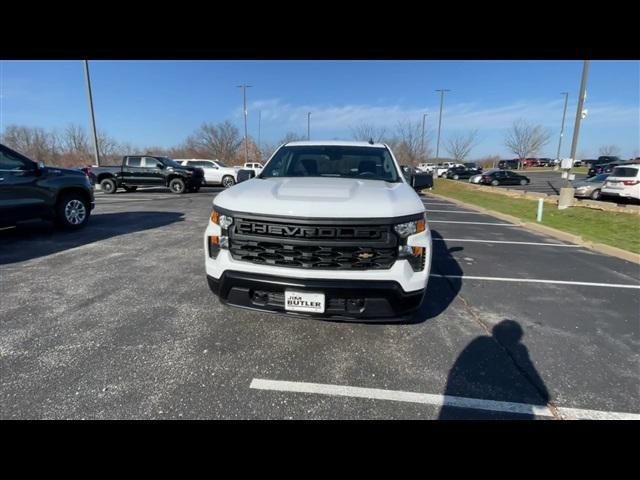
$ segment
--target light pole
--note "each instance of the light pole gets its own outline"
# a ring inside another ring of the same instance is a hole
[[[583,114],[583,110],[589,66],[589,61],[585,59],[583,66],[581,82],[573,134],[570,158],[573,162],[576,153],[579,134],[580,124]],[[565,181],[563,186],[560,190],[560,194],[558,202],[558,209],[565,209],[573,204],[574,189],[573,189],[570,178],[571,166],[573,165],[570,165],[563,174]]]
[[[582,117],[583,111],[584,102],[586,94],[586,84],[588,76],[589,65],[589,61],[585,60],[583,64],[583,68],[581,81],[580,92],[576,114],[575,124],[574,128],[570,158],[575,159],[579,134],[580,125]]]
[[[260,149],[261,141],[261,110],[259,110],[259,114],[258,131],[258,149]]]
[[[423,161],[424,159],[424,146],[425,126],[425,121],[427,114],[428,113],[424,113],[422,117],[422,126],[421,145],[421,154],[423,157]]]
[[[99,153],[97,136],[95,124],[95,119],[93,105],[90,77],[89,71],[88,60],[84,60],[84,70],[86,82],[91,125],[94,144],[94,152],[96,164],[98,166],[100,166],[100,160]]]
[[[558,147],[556,159],[558,163],[559,163],[564,129],[566,114],[568,98],[568,92],[561,92],[561,94],[565,96],[564,107],[562,121],[560,134]]]
[[[436,159],[439,159],[439,148],[441,129],[442,113],[443,109],[444,95],[445,92],[449,92],[451,90],[445,89],[437,89],[436,91],[440,92],[441,94],[440,111],[439,116],[438,131],[437,140],[436,155]]]
[[[307,114],[308,120],[308,126],[307,131],[308,129],[308,133],[307,136],[309,141],[310,139],[310,120],[311,112],[308,112],[308,116]]]
[[[236,86],[243,89],[243,95],[244,117],[244,128],[245,158],[245,163],[248,163],[248,143],[247,122],[247,118],[246,95],[246,88],[250,88],[253,86],[244,84]]]

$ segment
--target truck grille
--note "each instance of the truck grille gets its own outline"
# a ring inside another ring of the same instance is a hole
[[[259,264],[308,269],[349,270],[389,269],[397,259],[397,238],[391,229],[391,225],[310,225],[306,223],[297,223],[273,221],[260,221],[241,218],[236,218],[229,232],[229,249],[233,259]]]

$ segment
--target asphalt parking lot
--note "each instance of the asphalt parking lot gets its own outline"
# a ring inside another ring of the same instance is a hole
[[[537,171],[520,173],[517,169],[513,171],[528,177],[531,182],[529,185],[522,186],[518,185],[509,185],[499,186],[502,188],[507,188],[532,192],[544,193],[550,195],[559,195],[562,186],[564,181],[561,177],[561,171],[554,172],[550,171],[535,172]],[[586,174],[575,173],[575,181],[583,180],[587,178]]]
[[[555,240],[425,194],[424,198],[434,239],[434,261],[426,300],[412,324],[371,324],[332,322],[247,311],[221,305],[208,289],[204,270],[202,236],[217,189],[205,188],[196,194],[174,195],[162,189],[105,195],[100,193],[89,225],[80,232],[62,232],[41,221],[0,232],[0,419],[40,419],[479,419],[640,418],[640,290],[640,269],[634,264]]]

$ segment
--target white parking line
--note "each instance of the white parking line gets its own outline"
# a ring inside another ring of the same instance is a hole
[[[437,238],[433,238],[432,241],[440,241],[463,242],[486,243],[511,244],[521,245],[544,246],[562,247],[575,248],[580,248],[580,245],[568,244],[545,243],[531,242],[505,241],[497,240],[491,240],[469,239]]]
[[[568,285],[589,286],[617,288],[640,289],[640,285],[615,284],[611,283],[600,283],[586,282],[570,281],[552,280],[538,279],[516,278],[490,277],[459,275],[430,274],[431,277],[473,280],[482,280],[493,281],[512,282],[533,283],[556,284]]]
[[[500,226],[513,227],[517,227],[518,225],[506,223],[502,223],[480,222],[457,221],[434,220],[428,220],[428,223],[441,223],[462,224],[485,225]]]
[[[521,403],[487,400],[437,394],[429,394],[373,388],[367,388],[327,384],[259,379],[253,379],[249,388],[253,389],[288,392],[308,393],[326,395],[406,402],[452,407],[540,416],[545,417],[555,417],[547,406]],[[640,414],[587,410],[568,408],[559,408],[560,414],[569,419],[627,419],[640,420]]]

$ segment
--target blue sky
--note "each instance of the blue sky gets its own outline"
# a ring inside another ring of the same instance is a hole
[[[242,96],[237,84],[248,83],[249,134],[258,137],[258,110],[262,111],[262,141],[275,142],[291,131],[306,135],[306,112],[312,111],[311,131],[314,139],[350,138],[350,126],[365,122],[391,129],[402,119],[421,120],[423,111],[427,113],[427,129],[434,140],[440,97],[434,90],[443,87],[451,90],[445,98],[442,137],[472,129],[478,130],[481,141],[472,153],[472,157],[494,154],[511,157],[503,145],[504,132],[515,119],[523,118],[550,128],[555,135],[540,156],[555,157],[563,107],[562,91],[570,92],[562,156],[569,154],[582,66],[580,61],[155,61],[91,61],[90,65],[97,126],[119,140],[141,146],[149,145],[170,146],[180,142],[203,122],[217,122],[229,119],[242,130]],[[1,61],[0,66],[0,129],[9,124],[15,124],[63,129],[70,122],[88,127],[88,113],[82,61]],[[587,117],[582,124],[577,156],[594,157],[601,145],[614,144],[621,148],[623,157],[640,155],[640,61],[592,61],[587,86]]]

